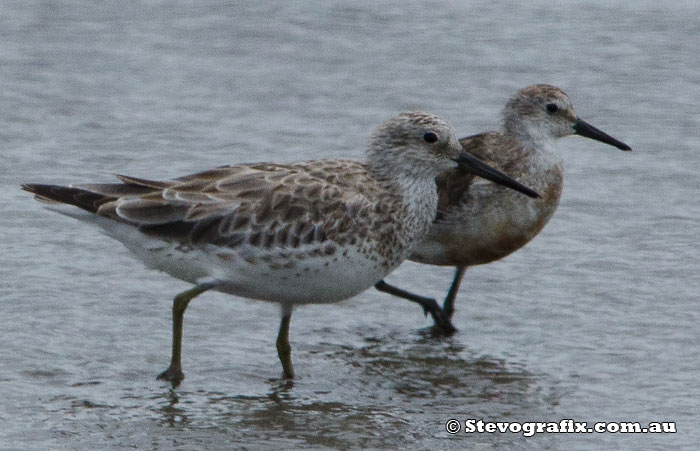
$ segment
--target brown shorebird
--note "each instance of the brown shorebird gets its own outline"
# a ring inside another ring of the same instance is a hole
[[[551,218],[559,203],[563,185],[562,158],[556,146],[557,139],[572,135],[580,135],[614,146],[622,150],[632,150],[628,146],[578,118],[569,97],[559,88],[542,84],[528,87],[517,92],[507,103],[502,113],[503,122],[501,132],[487,132],[464,138],[460,142],[464,150],[492,164],[522,183],[542,194],[540,199],[529,199],[493,184],[486,183],[459,169],[453,169],[438,177],[439,204],[437,217],[425,238],[415,249],[409,259],[420,263],[456,267],[454,278],[441,309],[433,299],[417,295],[380,281],[375,288],[420,303],[426,312],[430,312],[439,332],[452,333],[456,330],[451,322],[454,311],[454,302],[467,267],[493,262],[507,256],[525,245],[537,235]]]

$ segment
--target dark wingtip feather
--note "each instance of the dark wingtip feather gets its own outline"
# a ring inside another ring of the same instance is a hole
[[[37,200],[49,202],[56,202],[56,201],[51,194],[51,188],[55,185],[36,184],[22,184],[21,186],[22,190],[32,193]]]
[[[42,185],[32,184],[22,184],[21,186],[22,190],[33,193],[37,192],[35,190],[37,186],[41,186]]]
[[[56,203],[62,203],[72,205],[93,213],[96,213],[100,206],[114,199],[114,198],[96,193],[77,188],[56,185],[36,184],[21,184],[22,189],[34,194],[36,199],[40,201]]]

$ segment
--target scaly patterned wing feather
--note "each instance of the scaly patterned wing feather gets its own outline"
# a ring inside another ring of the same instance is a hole
[[[295,248],[303,245],[318,244],[330,239],[341,241],[354,227],[358,227],[357,212],[370,209],[370,202],[360,194],[346,195],[342,185],[353,182],[349,180],[330,181],[326,171],[318,171],[313,163],[299,163],[287,165],[262,164],[227,166],[165,182],[157,191],[153,183],[140,183],[146,187],[155,190],[139,196],[125,196],[100,207],[99,214],[115,217],[138,226],[144,233],[194,244],[209,243],[227,247],[234,247],[245,244],[262,248],[280,247]],[[347,161],[346,164],[356,165],[358,174],[364,173],[362,163]],[[325,178],[317,177],[316,173],[325,174]],[[139,183],[133,177],[128,183]]]

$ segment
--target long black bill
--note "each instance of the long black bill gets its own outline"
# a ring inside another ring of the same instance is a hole
[[[461,168],[471,173],[484,178],[493,182],[507,187],[513,189],[533,198],[541,198],[540,194],[518,182],[488,165],[479,159],[466,152],[461,152],[459,157],[455,160]]]
[[[624,143],[612,137],[581,119],[577,119],[573,127],[576,134],[608,144],[625,151],[632,151],[631,147]]]

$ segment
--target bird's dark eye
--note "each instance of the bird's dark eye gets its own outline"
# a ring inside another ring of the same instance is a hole
[[[438,136],[435,132],[429,131],[423,135],[423,139],[428,143],[433,143],[437,141],[438,141]]]
[[[557,112],[559,109],[558,105],[557,105],[553,103],[550,103],[546,105],[546,109],[549,114],[553,114]]]

